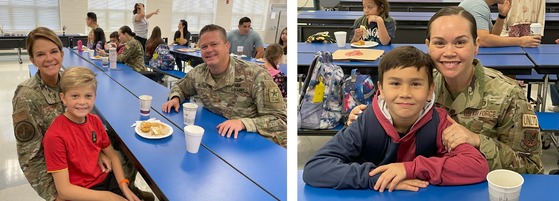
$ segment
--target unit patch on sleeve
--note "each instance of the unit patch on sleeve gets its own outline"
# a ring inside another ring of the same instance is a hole
[[[16,124],[14,131],[15,129],[15,135],[16,139],[20,142],[27,142],[31,140],[35,135],[35,129],[31,123],[27,121],[22,121]]]

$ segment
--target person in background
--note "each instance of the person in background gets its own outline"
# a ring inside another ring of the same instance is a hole
[[[258,59],[263,57],[264,52],[264,48],[262,40],[259,34],[253,30],[252,31],[250,18],[246,17],[243,17],[239,20],[238,29],[231,31],[227,33],[227,39],[230,44],[230,52],[235,54],[239,54],[238,49],[239,45],[243,47],[242,55],[253,57]],[[254,53],[253,49],[256,51]]]
[[[503,26],[503,24],[509,12],[511,5],[510,0],[464,0],[459,5],[474,16],[477,28],[477,34],[479,37],[479,46],[482,47],[516,46],[527,47],[537,47],[541,42],[541,36],[537,35],[524,36],[520,37],[512,37],[500,36]],[[491,13],[489,6],[496,4],[497,2],[499,12],[498,17],[495,22],[495,24],[492,23]]]
[[[283,54],[281,62],[283,64],[287,64],[287,27],[285,27],[282,31],[280,37],[278,41],[278,44],[282,46],[283,50]]]
[[[531,35],[530,28],[530,23],[540,23],[542,26],[542,30],[544,30],[545,24],[545,11],[546,9],[545,0],[533,0],[527,1],[517,0],[513,2],[507,16],[504,20],[501,36],[518,37]],[[539,35],[543,36],[543,32]]]
[[[350,33],[351,43],[353,43],[361,40],[364,41],[373,41],[383,45],[388,45],[391,43],[391,39],[395,38],[396,23],[389,15],[390,8],[387,0],[363,0],[363,8],[364,16],[356,19],[352,28],[353,32]]]
[[[95,28],[93,31],[93,39],[91,44],[88,44],[88,48],[92,50],[95,50],[103,48],[105,43],[106,43],[106,40],[104,32],[101,28]]]
[[[339,189],[352,188],[360,189],[364,188],[385,191],[402,190],[417,191],[429,184],[440,185],[466,185],[484,181],[489,169],[487,162],[479,151],[470,144],[463,142],[450,150],[443,141],[444,137],[452,136],[457,133],[445,133],[444,130],[452,126],[452,120],[444,109],[434,106],[434,92],[433,73],[434,63],[428,55],[413,46],[403,46],[395,48],[383,56],[378,67],[379,80],[377,85],[379,89],[371,104],[360,118],[345,129],[341,130],[328,142],[306,163],[303,173],[303,178],[306,183],[318,187],[327,187]]]
[[[272,44],[267,47],[264,54],[264,66],[268,71],[274,80],[281,92],[284,99],[288,98],[287,97],[287,82],[286,75],[279,70],[279,63],[281,62],[282,58],[284,55],[282,46],[279,44]]]
[[[43,137],[51,124],[57,116],[63,113],[66,109],[59,96],[60,90],[59,82],[61,77],[61,68],[64,56],[64,51],[62,51],[62,43],[57,35],[50,29],[43,27],[38,27],[30,32],[27,36],[26,41],[26,48],[29,55],[29,59],[38,69],[37,73],[17,86],[12,101],[13,110],[12,117],[14,132],[17,144],[18,159],[22,170],[31,187],[37,192],[39,196],[48,201],[56,200],[57,193],[52,175],[46,173],[45,159],[42,144]],[[150,201],[154,200],[153,194],[139,190],[134,184],[135,177],[137,173],[129,159],[121,158],[125,174],[127,178],[131,178],[130,188],[144,199]],[[104,172],[110,172],[112,168],[111,163],[105,154],[99,154],[98,164]]]
[[[146,44],[146,49],[144,61],[145,64],[148,64],[154,52],[158,45],[163,44],[165,44],[164,40],[161,37],[161,30],[157,25],[152,31],[151,35]]]
[[[147,70],[144,64],[144,52],[141,45],[139,41],[135,39],[135,33],[131,31],[130,27],[126,26],[122,26],[118,31],[118,37],[120,42],[124,44],[123,52],[117,56],[117,62],[123,62],[134,70],[138,72],[143,72]],[[98,50],[101,56],[107,56],[107,53],[103,50]]]
[[[115,31],[110,34],[110,41],[105,45],[105,49],[104,47],[105,53],[110,48],[112,47],[117,49],[117,55],[121,54],[123,49],[124,49],[124,44],[120,43],[118,33],[119,32]]]
[[[257,132],[272,141],[286,148],[287,136],[285,103],[277,86],[268,72],[260,66],[233,57],[229,55],[230,44],[227,40],[225,28],[212,24],[205,26],[201,29],[199,43],[204,63],[197,66],[187,73],[186,77],[176,82],[168,96],[168,101],[162,105],[163,112],[171,112],[173,107],[177,113],[180,107],[180,103],[187,98],[195,97],[203,103],[205,108],[228,119],[217,126],[218,133],[222,136],[238,138],[238,131]]]
[[[86,25],[91,28],[91,29],[88,35],[88,40],[86,46],[90,49],[94,50],[96,47],[95,35],[94,31],[97,29],[100,29],[100,32],[103,33],[103,39],[105,39],[104,31],[98,26],[97,21],[97,17],[95,13],[93,12],[88,12],[87,14],[86,21]]]
[[[484,67],[479,60],[475,59],[480,44],[480,40],[477,35],[476,19],[462,7],[453,6],[443,8],[434,14],[428,23],[426,44],[428,48],[428,53],[434,61],[437,69],[434,76],[435,80],[435,100],[439,106],[445,108],[453,119],[457,122],[445,130],[444,133],[456,133],[443,138],[443,143],[452,150],[459,144],[465,142],[472,145],[484,155],[491,170],[506,168],[521,173],[539,174],[543,173],[541,136],[537,119],[532,106],[527,100],[525,93],[514,80],[493,69]],[[358,113],[364,106],[359,106],[353,109],[348,119],[348,125],[356,119]]]
[[[161,76],[156,73],[157,72],[148,71],[144,63],[144,52],[139,41],[134,38],[135,33],[131,31],[130,27],[126,26],[122,26],[118,31],[119,41],[123,43],[124,47],[121,54],[117,54],[117,62],[122,62],[126,65],[130,67],[137,72],[161,84]],[[103,50],[99,50],[99,54],[102,56],[106,56],[108,54]]]
[[[145,46],[147,39],[148,30],[149,24],[147,20],[150,18],[154,15],[158,14],[160,10],[158,9],[148,14],[146,14],[145,9],[145,5],[142,3],[136,3],[134,6],[133,15],[134,13],[133,22],[133,26],[135,35],[134,38],[140,42],[142,49],[142,53],[144,49],[145,51]]]
[[[60,99],[68,109],[56,118],[49,127],[43,139],[44,152],[47,172],[52,175],[58,194],[58,199],[65,200],[141,200],[128,188],[129,180],[125,178],[122,166],[110,141],[104,125],[98,116],[90,113],[93,109],[96,96],[97,81],[94,74],[90,69],[83,67],[72,67],[65,71],[60,81]],[[101,152],[108,156],[112,164],[113,172],[104,172],[97,164],[97,157]]]
[[[187,46],[191,37],[191,33],[188,30],[188,24],[186,20],[182,19],[183,20],[180,20],[178,25],[178,29],[175,33],[173,39],[173,43],[179,45],[183,46]],[[181,54],[175,54],[175,62],[179,71],[183,71],[182,60],[186,59],[186,57]]]

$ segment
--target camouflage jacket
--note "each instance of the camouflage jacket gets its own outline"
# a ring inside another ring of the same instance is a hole
[[[17,141],[17,150],[19,162],[22,170],[28,181],[37,193],[44,199],[49,201],[56,199],[56,191],[52,176],[51,174],[47,174],[46,169],[42,141],[43,137],[51,123],[56,117],[64,112],[64,107],[59,97],[60,89],[59,87],[52,88],[46,85],[42,80],[38,71],[34,76],[17,86],[12,102],[13,108],[12,118],[13,120],[14,133]]]
[[[186,77],[178,81],[173,87],[169,95],[170,99],[176,96],[179,97],[181,102],[186,98],[196,95],[204,104],[205,108],[228,119],[240,119],[245,126],[247,131],[252,132],[257,132],[267,137],[272,137],[278,135],[285,135],[286,131],[286,115],[285,104],[280,91],[267,70],[255,64],[249,63],[245,61],[230,57],[230,63],[225,76],[216,83],[210,72],[206,64],[200,64],[188,73]]]
[[[146,71],[146,68],[144,62],[144,52],[142,46],[139,41],[133,38],[131,38],[129,42],[125,43],[124,49],[123,50],[121,54],[118,54],[117,59],[118,62],[123,62],[134,70],[138,72]]]
[[[473,79],[471,85],[453,99],[445,84],[444,77],[439,73],[435,71],[436,101],[441,107],[446,108],[451,117],[474,133],[479,134],[480,140],[479,150],[487,159],[490,169],[509,169],[521,173],[543,173],[543,165],[541,159],[542,152],[540,135],[538,122],[532,107],[528,102],[523,91],[514,80],[493,69],[486,68],[476,59],[473,63],[475,67]]]

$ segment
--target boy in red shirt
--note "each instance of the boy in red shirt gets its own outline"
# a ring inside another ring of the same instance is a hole
[[[403,190],[416,191],[430,184],[441,185],[459,185],[476,183],[484,181],[489,169],[488,164],[483,155],[475,148],[469,144],[465,143],[459,145],[452,150],[447,150],[442,140],[443,131],[452,124],[445,110],[434,106],[434,90],[433,73],[434,63],[429,56],[416,48],[409,46],[396,48],[384,55],[379,64],[379,89],[371,104],[356,121],[338,133],[315,154],[306,164],[303,173],[303,179],[307,184],[318,187],[332,187],[337,189],[352,188],[367,188],[381,191]]]
[[[58,194],[57,200],[126,200],[140,200],[130,190],[128,186],[129,181],[125,179],[121,163],[111,145],[103,124],[98,116],[89,113],[93,108],[96,95],[97,82],[94,74],[90,69],[82,67],[74,67],[65,71],[60,81],[61,92],[60,97],[67,109],[64,113],[56,118],[48,129],[44,137],[43,142],[47,172],[52,174]],[[113,172],[104,173],[97,164],[97,157],[101,151],[110,158],[113,166]]]

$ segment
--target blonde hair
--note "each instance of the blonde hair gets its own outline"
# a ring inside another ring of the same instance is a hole
[[[281,45],[277,44],[271,44],[266,48],[263,58],[267,61],[275,68],[277,69],[277,60],[283,56],[283,48]]]
[[[96,74],[91,70],[89,68],[76,66],[78,67],[71,67],[67,70],[65,70],[60,81],[61,94],[62,93],[66,93],[70,88],[81,87],[93,87],[96,92],[97,86]]]

